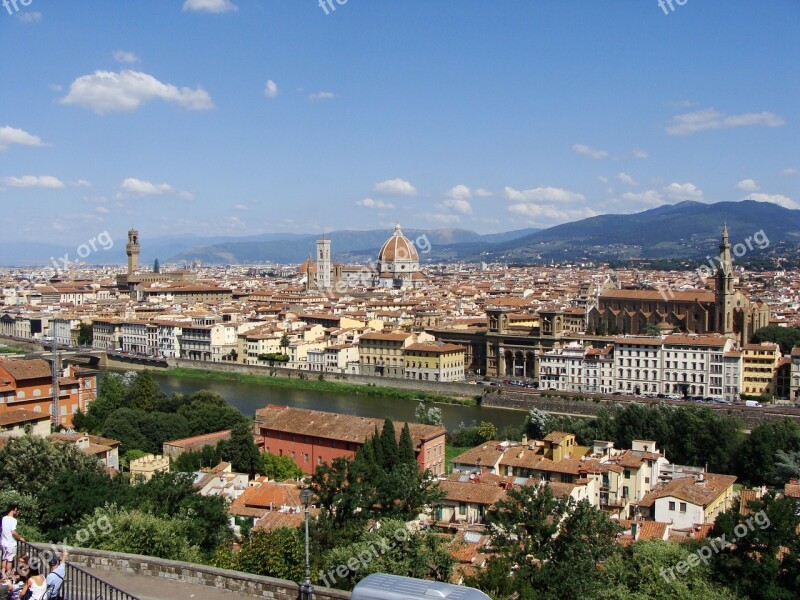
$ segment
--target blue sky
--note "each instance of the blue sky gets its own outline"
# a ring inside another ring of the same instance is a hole
[[[4,241],[79,243],[106,229],[119,238],[134,224],[145,238],[172,234],[231,235],[388,227],[396,221],[413,228],[458,227],[486,233],[534,226],[543,227],[607,212],[634,212],[687,199],[711,202],[749,198],[800,208],[800,1],[714,2],[691,0],[662,9],[656,0],[593,1],[351,0],[326,11],[314,0],[141,0],[137,2],[22,0],[0,7],[0,196]]]

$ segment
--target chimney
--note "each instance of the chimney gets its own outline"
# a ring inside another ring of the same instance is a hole
[[[528,441],[528,436],[525,434],[523,434],[522,439],[522,445],[527,445]]]

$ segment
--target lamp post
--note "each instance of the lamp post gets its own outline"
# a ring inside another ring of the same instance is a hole
[[[310,564],[309,541],[309,509],[312,493],[308,488],[302,490],[300,497],[304,507],[305,517],[305,580],[300,588],[302,600],[311,600],[313,596],[313,587],[310,578]]]

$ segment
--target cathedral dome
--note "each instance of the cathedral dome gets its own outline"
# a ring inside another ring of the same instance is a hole
[[[417,251],[413,243],[404,236],[398,222],[393,234],[383,245],[378,256],[378,260],[382,263],[389,263],[402,261],[419,262],[419,257]]]

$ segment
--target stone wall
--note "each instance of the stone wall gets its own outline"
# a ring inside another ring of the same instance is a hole
[[[162,578],[177,582],[187,583],[231,591],[242,597],[281,600],[298,600],[300,596],[298,583],[206,566],[135,555],[69,547],[69,562],[81,568],[99,571],[98,577],[102,577],[102,571],[114,571],[142,577]],[[315,586],[314,591],[314,600],[345,600],[351,597],[351,593]],[[137,590],[124,590],[135,595]]]

